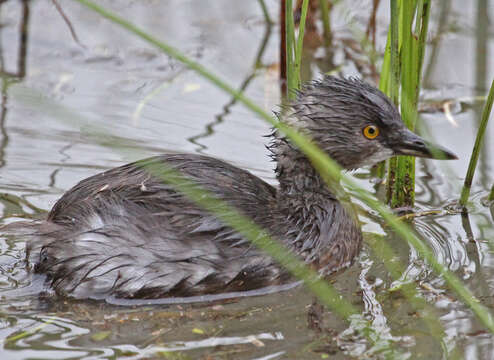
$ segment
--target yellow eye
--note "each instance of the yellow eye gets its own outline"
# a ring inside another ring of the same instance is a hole
[[[369,139],[375,139],[379,134],[379,129],[378,127],[373,125],[369,125],[364,128],[363,131],[364,136]]]

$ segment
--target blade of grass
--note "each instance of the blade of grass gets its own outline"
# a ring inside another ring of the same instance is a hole
[[[285,124],[278,122],[248,98],[228,85],[201,65],[189,59],[174,48],[158,40],[124,19],[109,12],[98,5],[88,0],[75,0],[136,35],[162,50],[172,57],[182,62],[190,68],[239,100],[249,109],[288,136],[293,143],[302,150],[311,161],[316,170],[320,173],[323,179],[330,184],[341,180],[353,192],[356,197],[378,212],[397,234],[415,248],[422,258],[426,260],[437,274],[442,276],[447,284],[474,313],[484,326],[494,333],[494,320],[489,312],[460,281],[457,277],[447,270],[445,266],[438,262],[433,252],[413,232],[407,225],[403,223],[390,211],[367,191],[359,187],[355,181],[348,176],[341,173],[341,168],[309,139]],[[335,196],[341,197],[341,193],[336,192]]]
[[[461,194],[460,198],[459,205],[464,208],[465,207],[469,197],[475,171],[479,157],[483,139],[485,134],[485,132],[490,116],[492,108],[494,97],[494,79],[492,82],[482,115],[482,117],[471,156],[467,172]]]
[[[195,203],[217,216],[224,223],[238,231],[257,247],[261,249],[272,257],[280,264],[297,278],[302,279],[312,292],[326,305],[335,311],[345,319],[357,313],[355,308],[348,302],[340,297],[337,291],[328,283],[320,279],[315,271],[312,270],[308,267],[292,253],[289,251],[278,241],[273,240],[264,230],[229,204],[216,198],[212,193],[202,188],[188,180],[182,175],[165,164],[154,165],[146,164],[145,159],[141,164],[149,173],[159,178],[166,183],[170,184],[175,188],[184,194]]]

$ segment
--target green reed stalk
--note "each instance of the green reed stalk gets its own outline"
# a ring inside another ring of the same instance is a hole
[[[399,105],[400,72],[399,31],[399,7],[398,0],[390,0],[390,22],[389,37],[390,41],[389,54],[390,78],[388,83],[389,89],[388,95],[393,103],[397,106]],[[388,162],[388,172],[387,195],[388,201],[392,199],[394,185],[396,180],[397,162],[397,158],[391,158]]]
[[[407,241],[410,245],[414,247],[420,256],[427,261],[435,272],[443,277],[448,285],[473,312],[484,326],[494,333],[494,320],[489,312],[460,281],[455,275],[448,271],[446,267],[438,262],[433,252],[414,233],[409,226],[400,221],[387,207],[378,201],[367,191],[359,187],[356,182],[347,175],[342,173],[340,166],[304,135],[299,133],[292,128],[276,120],[243,94],[237,91],[201,65],[188,58],[176,49],[158,40],[124,19],[113,14],[96,4],[88,0],[75,0],[136,35],[160,49],[170,56],[182,62],[191,69],[210,81],[224,91],[232,95],[262,119],[281,131],[310,159],[313,165],[327,183],[332,184],[341,180],[352,192],[355,196],[380,214],[399,236]],[[341,198],[342,194],[336,191],[335,195]],[[244,230],[235,228],[238,232]]]
[[[330,20],[329,13],[330,13],[329,9],[328,0],[319,0],[320,11],[321,13],[321,18],[323,25],[323,29],[324,43],[327,48],[331,45],[331,35]]]
[[[416,60],[413,56],[413,49],[412,36],[411,31],[413,19],[415,12],[415,6],[414,1],[402,1],[400,9],[400,31],[401,43],[399,60],[401,65],[400,73],[401,89],[400,105],[402,118],[405,126],[413,130],[416,121],[412,118],[412,105],[410,101],[411,94],[408,92],[413,91],[412,80],[416,71]],[[396,166],[394,169],[394,180],[390,199],[392,207],[396,207],[409,205],[413,205],[414,193],[414,185],[415,157],[401,156],[396,158]]]
[[[422,76],[422,69],[424,61],[426,44],[427,38],[429,21],[431,9],[431,0],[422,0],[419,1],[417,17],[422,22],[416,21],[415,34],[419,34],[418,42],[416,52],[417,50],[417,62],[418,68],[416,74],[417,78],[417,82],[420,86]],[[417,97],[420,92],[420,87],[418,85],[416,89]]]
[[[492,202],[494,199],[494,183],[493,186],[492,186],[488,197],[488,201]]]
[[[295,54],[294,56],[295,46],[294,42],[295,36],[295,29],[293,15],[293,4],[292,0],[286,0],[285,17],[286,59],[287,92],[287,98],[292,99],[296,96],[294,91],[297,87],[297,76],[295,70]]]
[[[380,77],[379,84],[379,88],[381,91],[389,96],[390,92],[390,85],[391,63],[390,57],[391,53],[391,31],[388,31],[387,38],[383,60]]]
[[[381,71],[380,75],[379,84],[379,89],[386,95],[390,96],[390,83],[391,65],[391,61],[390,57],[391,53],[391,31],[388,31],[387,38]],[[380,161],[372,170],[372,175],[382,179],[385,177],[386,171],[386,161]]]
[[[474,146],[472,152],[467,172],[461,194],[459,203],[461,207],[465,207],[469,197],[473,179],[475,171],[479,157],[483,139],[491,112],[494,98],[494,79],[492,82],[482,115],[482,117],[477,134]],[[489,195],[489,199],[494,198],[493,189]]]
[[[299,24],[299,32],[295,51],[295,55],[294,70],[297,81],[296,82],[296,89],[300,89],[301,85],[301,76],[300,72],[303,49],[303,45],[305,29],[309,0],[303,0],[301,12],[301,18]],[[293,19],[293,12],[291,15]]]
[[[400,41],[398,58],[394,60],[400,64],[399,74],[401,86],[400,106],[402,118],[406,126],[413,131],[418,117],[418,101],[422,69],[431,4],[429,0],[416,0],[414,1],[401,1],[399,15],[399,37]],[[401,156],[394,160],[390,161],[388,188],[389,199],[392,207],[407,206],[413,205],[415,197],[415,157]],[[397,54],[393,51],[393,41],[391,41],[391,65],[394,78],[396,70],[393,69],[393,59]],[[393,26],[391,26],[392,38],[393,40]],[[412,26],[415,18],[415,28]],[[391,0],[392,5],[397,1]],[[394,84],[391,80],[391,89]],[[391,18],[393,23],[393,13]]]
[[[296,95],[295,90],[299,89],[301,85],[301,76],[300,72],[303,49],[303,44],[309,0],[303,0],[301,11],[301,16],[299,24],[299,33],[297,39],[295,36],[295,28],[293,16],[293,5],[292,0],[286,0],[285,19],[286,29],[285,27],[286,35],[285,34],[286,42],[286,56],[287,62],[286,66],[287,76],[287,95],[288,99],[293,99]]]
[[[393,103],[398,106],[399,102],[400,73],[400,61],[399,36],[399,21],[398,0],[390,0],[391,11],[390,34],[390,59],[391,79],[389,85],[389,96]]]

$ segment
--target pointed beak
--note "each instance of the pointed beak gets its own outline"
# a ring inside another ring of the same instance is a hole
[[[394,139],[393,140],[391,146],[396,155],[404,155],[436,159],[447,160],[458,159],[458,157],[451,151],[441,146],[426,141],[419,136],[407,129],[403,130],[405,131],[400,132],[400,136]]]

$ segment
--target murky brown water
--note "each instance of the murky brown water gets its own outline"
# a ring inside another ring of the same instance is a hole
[[[334,279],[335,287],[362,312],[348,323],[325,311],[321,331],[307,328],[312,298],[302,287],[284,293],[213,304],[121,307],[98,303],[62,301],[48,302],[30,294],[32,278],[23,269],[24,239],[0,236],[0,355],[1,359],[118,358],[213,359],[276,359],[381,358],[391,342],[396,350],[390,358],[437,359],[441,358],[494,359],[493,340],[469,311],[406,243],[388,234],[372,213],[362,216],[365,232],[385,234],[407,272],[395,283],[370,245],[365,246],[356,265]],[[62,193],[81,179],[124,162],[166,151],[199,152],[225,159],[273,183],[272,166],[263,145],[268,126],[190,70],[72,1],[60,1],[82,44],[78,44],[50,0],[31,1],[25,77],[19,80],[3,75],[0,126],[0,207],[2,223],[42,216]],[[418,161],[417,211],[439,210],[438,214],[416,218],[415,227],[436,254],[491,310],[494,291],[493,219],[489,209],[481,204],[494,180],[492,161],[494,128],[490,126],[475,181],[469,217],[446,212],[459,195],[481,110],[474,96],[483,95],[494,74],[492,66],[492,26],[487,28],[486,19],[494,17],[494,5],[488,1],[434,1],[425,69],[424,103],[451,100],[451,122],[442,111],[423,114],[422,131],[460,155],[459,162]],[[118,12],[215,71],[270,111],[280,102],[277,81],[279,26],[266,26],[258,1],[221,0],[111,1],[97,2]],[[307,78],[335,68],[344,75],[372,75],[367,54],[361,51],[360,39],[366,27],[372,1],[342,1],[333,9],[334,52],[330,58],[321,47],[305,54]],[[0,65],[5,72],[19,73],[21,2],[11,1],[0,4]],[[398,292],[389,289],[403,283],[412,283],[427,301],[434,305],[445,331],[440,340],[434,338],[420,316]],[[387,27],[387,5],[384,1],[378,14],[377,45],[382,49]],[[377,192],[367,168],[354,173],[362,186]],[[366,318],[379,336],[374,346],[364,336]],[[124,151],[104,147],[97,133],[108,132],[108,142],[120,144]],[[278,1],[266,2],[272,17],[276,20]]]

